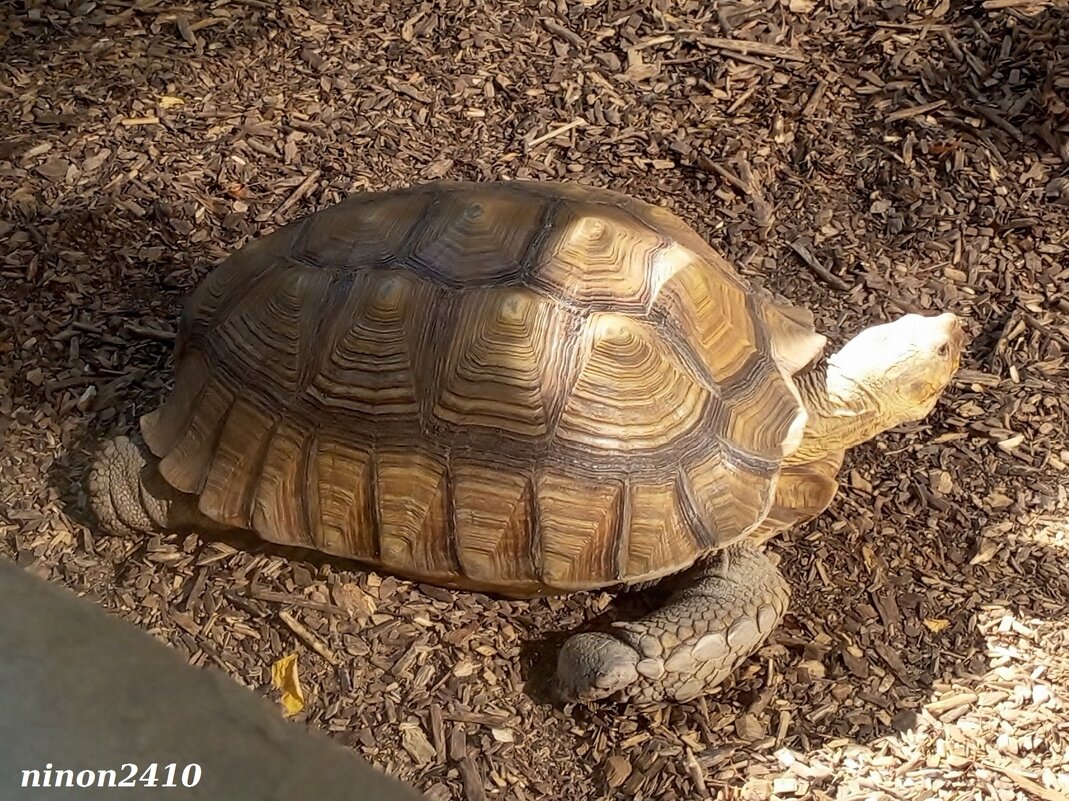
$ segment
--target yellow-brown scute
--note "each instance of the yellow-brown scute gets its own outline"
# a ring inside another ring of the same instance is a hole
[[[198,496],[202,511],[223,523],[254,530],[268,540],[314,547],[424,580],[516,594],[571,590],[658,577],[686,567],[705,551],[736,539],[758,524],[772,502],[778,466],[802,411],[789,374],[818,355],[824,343],[804,313],[768,297],[752,295],[731,268],[674,215],[612,193],[555,184],[439,184],[354,198],[286,228],[222,264],[195,294],[182,321],[177,387],[160,409],[144,418],[142,429],[167,481]]]
[[[586,323],[585,362],[571,391],[556,428],[556,436],[562,441],[579,447],[622,452],[644,451],[664,446],[701,424],[710,403],[710,394],[671,357],[652,335],[651,329],[641,321],[623,315],[593,314]]]

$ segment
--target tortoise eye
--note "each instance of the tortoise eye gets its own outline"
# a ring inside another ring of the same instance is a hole
[[[939,347],[937,352],[939,356],[944,357],[948,356],[950,351],[949,345],[945,343]]]

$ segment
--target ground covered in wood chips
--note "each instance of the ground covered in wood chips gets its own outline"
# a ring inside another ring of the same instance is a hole
[[[789,0],[717,5],[690,0],[380,2],[30,0],[0,12],[0,552],[34,572],[73,588],[181,650],[193,664],[215,666],[273,699],[271,665],[294,651],[306,701],[297,719],[332,735],[435,799],[1059,799],[1069,799],[1069,443],[1069,9],[1064,3]],[[251,540],[209,541],[191,535],[124,541],[86,525],[81,471],[94,442],[154,405],[170,378],[170,343],[181,301],[216,260],[251,237],[355,192],[435,178],[563,178],[621,189],[674,209],[752,276],[812,309],[836,346],[864,326],[912,309],[962,313],[972,340],[962,374],[930,419],[855,450],[844,469],[843,491],[819,521],[772,542],[794,589],[793,609],[773,640],[719,693],[700,702],[642,711],[626,707],[558,708],[544,700],[540,682],[559,636],[593,619],[650,601],[599,593],[522,603],[426,588],[305,553],[273,549]]]

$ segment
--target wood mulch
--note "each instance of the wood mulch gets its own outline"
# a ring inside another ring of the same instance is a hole
[[[761,0],[740,4],[653,0],[386,2],[29,0],[0,8],[0,549],[31,571],[76,589],[182,651],[193,664],[217,667],[273,699],[271,664],[294,650],[307,697],[298,721],[324,730],[435,799],[1047,799],[1069,799],[1069,376],[1069,6],[1060,1]],[[811,308],[834,343],[905,310],[952,310],[965,316],[971,341],[962,375],[930,418],[852,452],[837,502],[813,524],[772,541],[796,593],[787,622],[721,693],[697,702],[657,709],[553,707],[539,690],[555,641],[591,618],[645,600],[598,593],[520,603],[417,586],[349,564],[242,540],[210,541],[192,535],[120,541],[85,525],[82,469],[93,444],[155,404],[169,379],[169,347],[181,301],[217,259],[255,235],[356,192],[432,178],[564,178],[622,189],[675,209],[752,276]]]

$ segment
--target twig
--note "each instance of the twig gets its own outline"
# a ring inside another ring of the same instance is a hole
[[[941,30],[940,32],[943,39],[952,52],[956,59],[960,61],[964,59],[964,55],[951,30]]]
[[[177,335],[172,331],[163,330],[146,327],[128,323],[124,328],[125,331],[135,336],[151,339],[164,342],[173,342]]]
[[[566,133],[578,127],[587,125],[587,121],[581,117],[577,117],[572,122],[559,126],[532,140],[527,144],[527,148],[531,149],[562,134]]]
[[[300,639],[332,665],[338,664],[338,660],[335,654],[317,637],[286,611],[279,611],[279,617],[286,626]]]
[[[740,179],[728,170],[722,166],[705,156],[699,156],[697,160],[698,166],[704,170],[713,172],[719,176],[739,191],[745,195],[749,196],[749,187]]]
[[[482,776],[475,762],[471,756],[465,755],[457,764],[467,801],[487,801],[487,796],[484,788]]]
[[[630,50],[640,50],[670,42],[676,39],[692,41],[730,53],[737,53],[745,55],[754,54],[800,62],[809,61],[805,55],[788,47],[741,39],[708,36],[695,29],[681,29],[650,37],[640,41],[628,48]]]
[[[685,764],[688,772],[700,798],[707,798],[709,794],[703,769],[701,765],[696,758],[692,749],[688,746],[685,752]]]
[[[965,110],[970,112],[977,113],[1007,133],[1019,142],[1023,142],[1025,138],[1023,133],[1015,126],[1008,122],[993,110],[984,106],[964,106]]]
[[[815,113],[821,102],[828,86],[827,81],[821,77],[809,97],[802,111],[802,116],[809,117]]]
[[[865,283],[872,291],[880,293],[883,298],[891,305],[898,309],[901,312],[909,314],[924,314],[924,310],[913,304],[882,289],[874,288],[866,281]]]
[[[699,43],[725,51],[747,54],[754,54],[780,58],[786,60],[801,62],[808,61],[807,57],[795,50],[781,46],[743,40],[718,37],[700,36],[696,38]]]
[[[994,371],[996,362],[1001,354],[1000,352],[1011,332],[1015,328],[1018,323],[1017,312],[1015,311],[1009,314],[989,354],[987,366]]]
[[[76,375],[61,379],[54,380],[46,383],[44,387],[46,393],[50,393],[66,389],[92,384],[105,378],[105,376],[89,373],[91,374]]]
[[[103,335],[105,333],[105,329],[101,326],[96,325],[79,321],[73,321],[70,327],[76,331],[99,335]]]
[[[982,7],[986,10],[1000,10],[1014,8],[1024,8],[1033,7],[1038,10],[1045,8],[1051,5],[1050,0],[984,0]]]
[[[887,115],[885,119],[887,123],[903,120],[922,115],[939,108],[947,104],[947,100],[939,100],[933,102],[921,105],[900,109]]]
[[[898,23],[882,21],[877,21],[872,24],[876,27],[895,30],[922,31],[926,31],[943,32],[952,30],[951,26],[944,24],[929,22],[907,23]]]
[[[1022,313],[1022,318],[1030,327],[1056,342],[1064,349],[1069,351],[1069,341],[1060,334],[1041,322],[1033,316],[1026,313]]]
[[[80,332],[94,335],[100,338],[103,343],[118,346],[124,346],[129,343],[124,340],[107,333],[103,327],[77,321],[74,321],[69,328],[57,335],[56,339],[60,341],[65,341],[70,339],[75,336]]]
[[[321,175],[321,170],[317,169],[307,176],[288,198],[281,203],[273,212],[272,216],[282,215],[297,203],[307,194],[308,194]]]
[[[724,34],[729,37],[733,35],[734,31],[734,28],[726,12],[717,3],[716,13],[718,22]]]
[[[573,31],[551,19],[543,18],[541,21],[544,28],[550,33],[563,39],[577,48],[581,50],[586,46],[587,42],[579,35]]]
[[[775,69],[776,65],[770,61],[756,56],[733,52],[730,56],[733,60],[758,66],[764,69]]]
[[[284,593],[275,592],[258,588],[253,588],[248,595],[253,599],[272,603],[278,603],[307,608],[326,613],[335,614],[348,617],[350,613],[343,608],[334,604],[313,601]]]
[[[1047,787],[1036,782],[1016,770],[983,761],[979,763],[984,767],[1007,776],[1022,789],[1035,795],[1044,801],[1069,801],[1069,796],[1056,790]]]
[[[55,339],[59,341],[66,341],[76,336],[80,333],[87,333],[98,337],[103,343],[116,346],[125,346],[130,343],[125,340],[107,333],[105,328],[93,324],[75,321],[70,327],[56,335]]]
[[[799,239],[789,246],[810,270],[829,285],[841,291],[849,291],[850,285],[824,267],[814,255]]]
[[[743,181],[758,223],[763,230],[767,230],[772,222],[773,210],[771,206],[765,199],[762,191],[755,178],[748,162],[744,157],[740,156],[736,161],[742,181]]]
[[[628,51],[639,51],[664,44],[670,43],[679,38],[676,34],[668,33],[646,38],[628,47]]]

